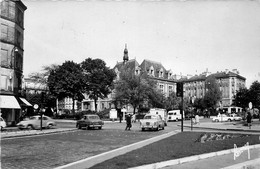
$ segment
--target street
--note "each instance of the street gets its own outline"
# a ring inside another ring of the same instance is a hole
[[[129,131],[125,131],[125,123],[111,122],[107,122],[102,130],[76,130],[71,132],[45,135],[34,137],[28,137],[8,139],[1,139],[1,162],[2,168],[24,169],[37,168],[41,169],[52,168],[56,167],[92,156],[127,145],[153,137],[162,134],[181,128],[176,125],[181,123],[179,122],[173,122],[169,123],[165,130],[155,131],[149,131],[141,132],[138,122],[134,123],[132,129]],[[56,127],[75,127],[75,125],[70,123],[60,124]]]

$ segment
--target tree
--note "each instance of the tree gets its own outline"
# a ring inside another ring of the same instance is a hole
[[[181,102],[181,99],[177,97],[175,92],[172,92],[172,94],[171,92],[167,98],[166,97],[165,108],[167,111],[172,110],[179,109],[179,106]]]
[[[206,80],[205,82],[206,86],[206,90],[207,90],[204,97],[203,101],[206,108],[215,110],[217,105],[221,99],[221,93],[218,83],[217,84],[216,79],[214,76],[209,76]]]
[[[84,74],[84,88],[85,92],[89,95],[89,98],[94,100],[95,106],[95,110],[97,110],[97,103],[98,97],[102,99],[107,97],[111,92],[113,87],[113,81],[116,76],[114,70],[109,68],[110,67],[106,67],[106,63],[103,60],[99,59],[94,59],[88,58],[80,64]]]
[[[250,87],[249,90],[249,102],[252,102],[252,104],[254,108],[258,108],[259,110],[260,106],[260,83],[258,81],[254,81]]]
[[[114,100],[119,100],[122,105],[129,104],[133,106],[134,110],[134,115],[137,107],[138,108],[140,105],[147,104],[145,105],[154,104],[156,99],[150,100],[156,96],[158,96],[157,99],[158,102],[158,97],[160,97],[156,88],[156,82],[152,80],[148,77],[146,73],[142,72],[138,75],[135,75],[130,69],[126,69],[121,72],[120,77],[120,81],[116,82],[115,89],[115,95]]]
[[[247,106],[248,108],[248,104],[250,101],[249,90],[246,88],[240,88],[236,93],[235,97],[234,95],[233,105],[240,107],[242,107],[244,110]]]
[[[84,92],[83,83],[83,75],[82,70],[79,64],[75,63],[72,61],[66,61],[66,62],[54,69],[50,71],[50,75],[49,75],[47,83],[51,94],[52,94],[58,98],[63,98],[68,97],[72,98],[73,102],[73,106],[72,110],[74,114],[75,110],[75,100],[82,101],[84,97],[82,93]]]
[[[28,75],[30,79],[31,79],[36,82],[42,85],[47,87],[48,79],[49,76],[51,71],[56,69],[59,66],[55,64],[53,64],[49,66],[43,66],[43,69],[39,72],[33,72]],[[51,107],[55,107],[56,103],[55,100],[56,98],[49,93],[47,88],[45,89],[47,90],[42,92],[46,92],[44,96],[44,100],[46,105],[43,106]],[[42,102],[41,99],[41,94],[31,94],[27,93],[27,99],[32,103],[36,104],[40,104]]]

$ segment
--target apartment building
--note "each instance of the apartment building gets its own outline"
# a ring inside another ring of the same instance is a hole
[[[24,13],[27,8],[20,0],[2,0],[0,3],[1,7],[0,20],[1,27],[0,42],[1,46],[0,69],[0,82],[0,112],[1,116],[5,119],[8,125],[14,124],[19,118],[21,111],[21,103],[28,104],[22,97],[22,87],[23,67],[23,63],[24,55],[23,57],[24,49]]]

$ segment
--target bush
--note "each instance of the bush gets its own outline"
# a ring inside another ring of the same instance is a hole
[[[105,110],[98,112],[97,115],[102,119],[109,119],[110,111],[110,109],[105,109]]]

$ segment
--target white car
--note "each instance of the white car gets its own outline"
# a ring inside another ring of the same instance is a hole
[[[217,116],[212,118],[212,121],[215,122],[221,122],[232,121],[233,119],[233,117],[225,115],[226,114],[221,114],[217,115]]]
[[[235,121],[241,121],[242,119],[242,117],[241,117],[236,114],[230,114],[230,117],[232,117],[232,120]]]
[[[143,119],[140,120],[140,126],[143,132],[146,129],[158,130],[160,129],[164,130],[165,124],[161,116],[159,115],[154,115],[149,114],[145,115]]]
[[[33,117],[26,118],[18,123],[17,126],[20,129],[39,129],[41,126],[41,116],[39,115],[35,115],[37,116],[31,116]],[[56,125],[55,121],[51,118],[47,116],[42,116],[42,128],[51,128]]]
[[[1,131],[6,127],[6,123],[5,120],[1,117],[0,116],[0,121]]]

